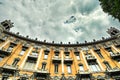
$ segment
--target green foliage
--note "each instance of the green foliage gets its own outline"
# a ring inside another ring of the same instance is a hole
[[[120,0],[99,0],[100,2],[101,7],[102,6],[104,12],[108,13],[108,14],[113,16],[113,17],[118,19],[120,22]]]

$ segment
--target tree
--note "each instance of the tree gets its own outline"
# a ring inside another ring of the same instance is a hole
[[[104,12],[110,14],[108,15],[113,15],[111,16],[119,20],[120,22],[120,0],[99,0],[100,2],[101,7],[102,7]]]

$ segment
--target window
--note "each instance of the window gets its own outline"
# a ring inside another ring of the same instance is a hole
[[[79,67],[79,71],[84,71],[84,69],[83,65],[80,64]]]
[[[103,57],[100,51],[97,51],[98,56],[101,58],[103,58]]]
[[[31,69],[34,69],[35,65],[35,61],[29,60],[27,60],[24,66],[24,69],[29,69],[27,70]]]
[[[57,73],[58,73],[58,64],[54,64],[54,72]]]
[[[44,59],[47,59],[48,57],[48,55],[49,51],[44,51]]]
[[[44,59],[47,59],[48,58],[48,54],[44,54]]]
[[[77,60],[80,60],[80,56],[78,55],[76,56]]]
[[[15,59],[12,64],[14,66],[16,66],[19,61],[19,58],[15,58]]]
[[[33,50],[31,55],[34,56],[38,56],[38,53],[34,51]]]
[[[111,67],[108,62],[104,62],[105,65],[107,69],[111,69]]]
[[[72,73],[71,66],[72,65],[67,65],[67,69],[69,74],[71,74]]]
[[[46,66],[46,63],[42,63],[42,68],[40,69],[45,70]]]
[[[101,70],[99,66],[96,62],[92,62],[90,63],[89,64],[90,70],[94,72],[98,72],[101,71]]]
[[[59,52],[55,52],[55,56],[59,56]]]
[[[24,48],[22,48],[21,52],[19,54],[20,56],[24,55],[26,49]]]
[[[2,80],[8,80],[8,76],[4,76],[3,75]]]
[[[12,50],[14,46],[14,45],[11,44],[8,48],[7,51],[12,51]]]
[[[1,39],[6,40],[8,36],[6,35]]]
[[[66,59],[67,58],[69,57],[69,52],[65,52]]]
[[[3,59],[2,55],[1,57],[0,55],[0,61],[4,60]]]
[[[75,53],[77,60],[80,60],[79,52],[77,52]]]

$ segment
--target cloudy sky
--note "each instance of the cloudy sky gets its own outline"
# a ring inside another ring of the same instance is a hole
[[[99,4],[99,1],[97,0],[0,0],[0,22],[6,19],[9,19],[14,22],[14,28],[11,29],[12,32],[20,32],[20,34],[24,36],[28,35],[33,39],[37,37],[40,40],[45,40],[45,39],[49,42],[53,41],[54,40],[56,42],[61,42],[61,41],[65,42],[65,43],[70,41],[71,42],[73,43],[77,41],[82,42],[86,41],[84,40],[91,41],[94,39],[99,40],[97,39],[101,39],[102,36],[106,37],[110,36],[106,33],[107,28],[113,26],[120,29],[120,23],[116,20],[110,16],[109,16],[103,12]]]

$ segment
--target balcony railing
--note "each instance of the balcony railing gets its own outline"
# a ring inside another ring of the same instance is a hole
[[[78,71],[78,74],[85,75],[89,75],[92,74],[88,71]]]
[[[69,57],[65,57],[64,59],[64,63],[67,64],[68,63],[72,64],[73,60],[73,58]]]
[[[4,49],[6,48],[0,48],[0,53],[6,56],[9,56],[11,53],[11,51],[9,50]]]
[[[61,62],[61,58],[59,56],[55,56],[52,58],[54,64],[55,63],[60,63]]]
[[[114,78],[116,76],[120,76],[120,68],[115,68],[111,69],[106,69],[106,74],[110,77]]]
[[[118,68],[115,68],[111,69],[106,69],[106,71],[111,73],[116,72],[120,72],[120,69]]]
[[[86,56],[87,61],[95,61],[97,59],[95,57],[90,55],[91,56]]]
[[[72,61],[74,60],[70,57],[65,57],[64,60],[67,61]]]
[[[87,78],[91,80],[91,79],[94,80],[92,78],[92,74],[88,71],[78,71],[77,75],[76,73],[77,79],[75,80],[81,80],[83,78]]]
[[[18,66],[15,66],[6,64],[2,67],[5,68],[13,70],[17,70],[18,68]]]
[[[33,54],[29,55],[29,57],[37,58],[39,56],[37,55],[31,55]]]
[[[54,60],[60,60],[62,59],[58,56],[55,56],[51,59]]]
[[[120,58],[120,52],[117,52],[119,53],[111,54],[110,55],[112,59],[116,59]]]
[[[40,73],[48,73],[48,70],[46,69],[38,69],[37,72]]]

